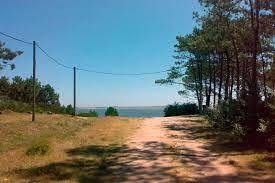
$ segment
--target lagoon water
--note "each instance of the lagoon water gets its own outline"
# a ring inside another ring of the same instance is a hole
[[[164,115],[164,111],[163,113],[164,107],[165,106],[154,106],[150,107],[116,107],[116,108],[118,111],[120,116],[131,117],[163,117]],[[85,112],[89,112],[89,110],[95,110],[98,114],[100,116],[104,116],[104,115],[106,108],[107,107],[97,107],[95,108],[78,108],[78,113]]]

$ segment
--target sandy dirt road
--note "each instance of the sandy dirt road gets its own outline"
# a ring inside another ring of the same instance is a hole
[[[207,141],[199,140],[192,135],[195,129],[202,125],[198,122],[202,119],[198,117],[171,117],[169,118],[149,118],[144,121],[140,128],[127,142],[122,154],[117,158],[115,166],[111,167],[112,172],[116,172],[113,182],[155,182],[159,183],[166,182],[209,182],[213,183],[218,182],[232,182],[236,183],[241,182],[265,182],[264,173],[262,177],[256,177],[257,174],[249,176],[240,176],[236,168],[224,155],[212,152]]]

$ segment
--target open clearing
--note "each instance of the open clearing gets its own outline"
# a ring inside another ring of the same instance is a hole
[[[275,182],[275,169],[274,154],[259,150],[251,150],[233,143],[228,134],[216,132],[205,123],[203,118],[194,116],[184,117],[154,118],[127,118],[119,117],[97,118],[84,118],[59,115],[38,115],[38,122],[29,122],[30,115],[24,114],[11,113],[0,115],[0,182]],[[51,148],[43,155],[26,155],[27,150],[37,144],[47,144]]]

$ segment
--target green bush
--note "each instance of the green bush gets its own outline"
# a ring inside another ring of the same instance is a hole
[[[87,113],[82,113],[78,114],[78,116],[85,117],[98,117],[98,113],[96,111],[92,110],[91,110]]]
[[[245,111],[247,111],[245,107],[241,102],[237,102],[236,100],[231,100],[230,102],[226,102],[222,101],[216,108],[212,109],[207,109],[206,111],[206,115],[208,119],[209,122],[215,127],[225,130],[233,130],[237,124],[242,126],[242,124],[245,119],[245,118],[247,115]]]
[[[69,106],[68,104],[65,110],[65,113],[68,114],[73,115],[74,111],[74,109],[70,103]]]
[[[105,116],[119,116],[117,109],[113,107],[108,107],[105,112]]]
[[[40,143],[33,144],[32,146],[27,149],[26,154],[26,155],[30,156],[39,155],[44,155],[50,151],[50,145],[48,143],[44,142],[40,142]]]
[[[174,103],[174,104],[166,106],[164,110],[164,116],[166,117],[171,116],[188,115],[198,114],[199,113],[197,105],[192,103],[178,104],[180,103]]]
[[[251,121],[249,121],[248,116],[248,108],[246,104],[248,102],[242,101],[232,100],[227,102],[221,102],[216,108],[207,110],[206,114],[209,122],[214,128],[230,132],[238,139],[239,139],[250,144],[265,145],[270,137],[271,135],[270,131],[272,122],[271,113],[272,113],[271,108],[268,104],[262,101],[258,103],[257,108],[258,113],[257,114],[258,120],[255,126],[251,125]],[[255,132],[251,138],[251,132]]]
[[[31,110],[31,106],[30,105],[19,101],[15,101],[10,99],[7,97],[2,96],[1,98],[0,96],[0,111],[9,110],[16,112],[27,112]]]

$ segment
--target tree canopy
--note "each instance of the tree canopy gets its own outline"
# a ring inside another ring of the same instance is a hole
[[[255,136],[258,127],[262,118],[264,118],[261,106],[270,102],[272,91],[274,91],[274,63],[272,68],[274,57],[274,5],[271,0],[234,0],[230,1],[214,0],[200,0],[200,3],[203,8],[203,12],[199,14],[195,12],[193,17],[196,19],[197,25],[189,35],[180,35],[176,37],[177,43],[175,46],[175,63],[164,79],[156,80],[157,84],[178,84],[183,86],[183,90],[178,92],[181,94],[194,94],[198,104],[200,112],[205,108],[214,108],[223,103],[229,104],[235,101],[243,107],[244,118],[241,125],[247,130],[248,135]]]
[[[12,60],[23,53],[22,51],[13,51],[5,46],[5,43],[0,41],[0,70],[5,69],[3,68],[10,67],[12,69],[16,68],[15,67],[15,64],[11,63]]]

